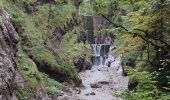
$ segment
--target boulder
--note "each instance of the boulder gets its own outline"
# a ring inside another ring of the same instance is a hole
[[[84,71],[87,70],[91,70],[92,66],[92,63],[84,57],[79,57],[79,59],[73,61],[74,64],[77,71],[78,72]]]
[[[101,84],[97,83],[93,83],[95,84],[90,84],[91,88],[101,88],[102,87]]]

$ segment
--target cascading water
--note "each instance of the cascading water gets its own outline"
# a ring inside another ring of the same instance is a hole
[[[110,46],[111,45],[103,44],[102,45],[101,38],[101,34],[99,33],[97,37],[98,38],[94,38],[94,28],[93,23],[94,25],[93,18],[93,14],[92,12],[94,11],[91,10],[93,10],[93,0],[86,0],[86,3],[84,0],[85,5],[87,6],[88,10],[84,12],[82,17],[83,19],[84,32],[85,32],[87,39],[87,41],[91,46],[93,53],[92,61],[94,66],[98,66],[102,65],[102,66],[106,65],[106,59],[107,59]],[[88,11],[92,11],[90,12]]]
[[[102,66],[106,65],[106,59],[107,59],[110,46],[111,45],[103,44],[91,44],[91,46],[93,53],[92,61],[94,66]]]
[[[93,55],[96,56],[100,56],[101,46],[100,44],[92,44],[93,48]]]

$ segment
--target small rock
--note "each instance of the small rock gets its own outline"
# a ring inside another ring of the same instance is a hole
[[[64,95],[60,97],[59,96],[58,100],[69,100],[69,96],[65,95]]]
[[[105,85],[109,84],[109,82],[107,81],[102,81],[98,83]]]
[[[81,93],[81,90],[77,90],[76,93],[79,94]]]
[[[97,95],[93,92],[85,94],[86,96],[93,95]]]
[[[63,96],[64,94],[64,92],[61,92],[57,95],[59,96]]]
[[[84,95],[89,96],[89,93],[86,93],[88,94],[86,94]]]
[[[101,88],[101,85],[97,83],[93,83],[95,84],[90,84],[91,88]]]
[[[90,95],[97,95],[93,92],[91,92]]]

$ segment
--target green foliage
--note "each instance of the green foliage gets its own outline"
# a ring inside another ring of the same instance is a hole
[[[24,54],[21,51],[19,54],[18,52],[18,56],[17,58],[19,67],[24,75],[24,77],[29,84],[29,85],[31,88],[31,93],[27,93],[27,92],[21,89],[20,90],[20,99],[23,100],[30,100],[30,98],[32,98],[35,94],[38,89],[42,87],[45,87],[50,94],[52,95],[56,95],[62,88],[63,87],[62,84],[53,79],[49,78],[49,76],[44,73],[40,73],[37,69],[37,67],[33,61]],[[74,78],[76,77],[72,75],[69,77],[74,77]],[[72,74],[74,74],[73,71]],[[65,71],[67,70],[62,70]],[[66,65],[65,67],[67,67]],[[66,73],[68,73],[67,71]]]
[[[75,11],[75,8],[70,0],[67,5],[63,5],[60,10],[59,8],[54,5],[51,5],[50,14],[51,15],[50,20],[50,26],[52,26],[51,28],[47,27],[48,25],[48,21],[49,13],[48,15],[49,9],[50,4],[46,4],[37,7],[38,11],[37,10],[36,15],[33,15],[31,16],[25,13],[21,10],[20,11],[20,6],[17,7],[16,5],[11,2],[7,2],[4,6],[8,9],[10,14],[12,15],[12,19],[16,26],[21,26],[17,28],[21,28],[23,29],[22,33],[23,37],[20,45],[21,45],[22,48],[25,53],[26,51],[26,54],[34,56],[33,57],[33,59],[40,63],[47,65],[48,65],[49,68],[55,70],[60,73],[65,74],[69,77],[73,79],[77,79],[77,77],[76,70],[75,72],[73,66],[66,66],[62,65],[62,61],[59,65],[59,61],[58,63],[57,59],[53,53],[45,48],[44,44],[43,44],[47,37],[51,35],[52,32],[49,30],[52,30],[56,27],[54,26],[59,26],[64,27],[68,19],[72,17],[72,13],[76,12]],[[22,5],[26,1],[23,1],[18,3]],[[31,2],[27,1],[30,5]],[[32,76],[32,74],[29,75]]]
[[[61,73],[68,75],[66,76],[73,80],[79,82],[80,81],[78,75],[78,74],[74,68],[74,67],[73,63],[66,60],[64,60],[60,65],[62,68]]]
[[[45,46],[40,45],[37,47],[36,45],[36,49],[35,47],[31,52],[32,56],[33,54],[33,59],[42,64],[47,65],[46,67],[50,68],[51,70],[55,70],[58,74],[62,74],[65,75],[71,79],[76,80],[78,79],[78,77],[77,73],[74,68],[72,64],[71,63],[67,63],[67,61],[63,62],[61,62],[57,61],[57,58],[48,50],[43,47]]]
[[[80,8],[80,13],[83,14],[89,14],[90,15],[97,14],[97,15],[101,13],[107,14],[108,11],[109,13],[108,5],[110,4],[110,0],[83,0],[83,3],[81,7]]]
[[[62,48],[63,46],[62,50],[63,56],[62,54],[63,59],[68,60],[70,62],[74,61],[73,60],[73,59],[77,59],[79,56],[84,54],[88,56],[86,57],[90,57],[91,53],[91,50],[90,45],[81,43],[77,43],[77,37],[78,35],[81,31],[80,27],[81,26],[77,27],[72,31],[67,33],[63,38],[63,39],[61,43]]]
[[[35,63],[23,53],[21,52],[19,52],[17,58],[19,67],[24,75],[25,79],[27,80],[34,91],[36,91],[36,89],[40,86],[41,82],[41,78],[39,74],[39,72]]]
[[[19,68],[21,71],[25,80],[28,82],[29,86],[32,89],[30,90],[25,91],[25,89],[20,88],[19,91],[19,96],[20,100],[28,100],[32,99],[36,92],[42,85],[42,80],[36,65],[30,58],[21,51],[19,51],[17,55],[17,60]],[[27,92],[30,91],[32,92]]]
[[[94,11],[93,13],[93,1],[91,0],[83,0],[83,4],[80,8],[80,12],[83,16],[85,14],[88,15],[93,15]]]
[[[72,13],[74,13],[77,11],[70,0],[67,4],[68,5],[58,6],[51,4],[51,10],[50,8],[49,10],[50,4],[38,5],[36,7],[37,10],[34,15],[33,13],[29,14],[23,11],[23,3],[25,2],[30,6],[28,7],[33,7],[31,6],[36,1],[32,0],[15,0],[18,2],[14,3],[13,1],[9,0],[3,0],[3,2],[5,2],[3,6],[8,11],[11,16],[13,22],[21,37],[20,40],[19,46],[21,50],[18,52],[17,57],[19,67],[23,74],[25,79],[28,83],[28,84],[31,88],[30,93],[27,93],[27,91],[20,89],[20,96],[19,96],[21,100],[31,100],[36,93],[37,89],[40,88],[46,87],[49,93],[53,95],[57,93],[62,89],[62,85],[57,82],[57,81],[52,79],[47,76],[49,75],[42,74],[41,75],[37,69],[37,65],[33,62],[35,61],[43,65],[47,65],[48,69],[50,69],[54,70],[59,74],[65,75],[68,79],[73,79],[71,80],[77,81],[79,80],[78,75],[74,68],[72,63],[66,61],[62,62],[63,61],[59,62],[55,55],[49,50],[45,47],[44,43],[48,37],[52,35],[52,31],[57,27],[61,27],[62,28],[66,25],[68,20],[72,18]],[[28,55],[33,57],[30,59]],[[61,2],[59,1],[57,0],[57,2]],[[34,8],[29,8],[32,9]]]
[[[118,36],[118,40],[116,44],[119,45],[117,48],[115,53],[118,54],[119,54],[123,53],[126,59],[128,57],[132,57],[136,58],[137,56],[137,52],[138,54],[140,47],[141,49],[142,44],[143,44],[141,40],[140,42],[140,38],[136,37],[132,37],[131,35],[127,34],[118,34],[120,35],[116,35]],[[130,56],[125,56],[128,55]]]
[[[128,77],[129,75],[130,79],[136,80],[138,83],[137,90],[135,91],[128,91],[128,90],[123,92],[123,93],[116,94],[117,96],[121,96],[123,99],[128,100],[152,100],[159,99],[160,97],[160,93],[155,85],[156,81],[153,81],[152,76],[153,75],[149,73],[144,71],[143,72],[139,72],[133,69],[129,69],[127,70],[128,74]]]
[[[42,79],[44,84],[47,89],[48,93],[50,93],[52,95],[57,95],[57,92],[58,94],[61,89],[62,91],[63,85],[55,80],[54,80],[50,78],[49,77],[47,74],[43,73],[41,73]]]

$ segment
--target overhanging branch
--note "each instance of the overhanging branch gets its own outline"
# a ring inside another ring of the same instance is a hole
[[[103,14],[100,15],[113,25],[115,26],[113,27],[120,28],[121,28],[127,32],[133,34],[137,35],[139,37],[148,43],[149,43],[154,46],[157,47],[161,47],[157,45],[151,41],[146,37],[134,32],[129,32],[129,30],[124,27],[125,26],[115,24],[115,23],[111,21],[108,17]],[[164,41],[160,39],[156,39],[151,37],[150,39],[157,40],[161,42],[167,46],[168,47],[170,47],[170,45]],[[139,31],[145,33],[146,36],[150,35],[149,34],[147,31],[140,29],[135,29],[133,30]]]

